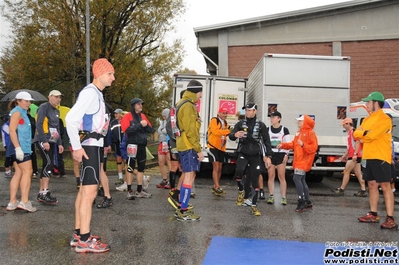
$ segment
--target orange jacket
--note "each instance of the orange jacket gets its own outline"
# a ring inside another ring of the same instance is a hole
[[[313,129],[315,124],[314,120],[307,115],[304,115],[304,121],[303,125],[296,134],[292,142],[286,143],[281,143],[283,149],[292,150],[292,148],[294,152],[293,165],[293,169],[298,169],[302,170],[309,171],[313,165],[314,157],[318,148],[318,142],[317,137]],[[298,144],[297,141],[299,138],[303,143],[303,147]]]
[[[215,117],[213,118],[212,118],[209,124],[208,131],[208,142],[207,147],[210,148],[215,148],[222,151],[226,151],[226,147],[227,135],[231,132],[229,131],[227,122],[225,121],[224,125],[220,122],[219,118]],[[224,136],[224,138],[223,142],[224,144],[222,146],[222,136]]]

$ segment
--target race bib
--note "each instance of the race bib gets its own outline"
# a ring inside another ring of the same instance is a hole
[[[282,142],[278,139],[271,139],[271,146],[274,148],[280,144]]]
[[[162,144],[162,152],[168,152],[169,151],[169,147],[167,142],[165,141],[163,141]]]
[[[294,172],[294,174],[299,175],[305,175],[306,173],[306,171],[304,170],[299,169],[295,169]]]
[[[137,145],[133,144],[128,144],[127,147],[127,156],[130,157],[135,158],[137,153]]]
[[[108,132],[110,121],[108,118],[109,117],[106,117],[104,126],[103,127],[101,131],[101,134],[104,136],[106,136]]]
[[[50,137],[49,142],[57,142],[59,137],[59,134],[56,128],[49,128]]]
[[[361,161],[361,166],[364,168],[366,168],[367,160],[363,159]]]

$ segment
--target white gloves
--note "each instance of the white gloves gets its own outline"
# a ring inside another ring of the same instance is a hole
[[[15,150],[16,158],[20,161],[22,161],[24,158],[24,154],[21,148],[22,147],[19,147],[15,148]]]

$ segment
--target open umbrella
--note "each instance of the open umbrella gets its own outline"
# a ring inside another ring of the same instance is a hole
[[[65,118],[67,113],[69,112],[70,108],[65,106],[58,106],[58,108],[60,112],[60,117],[62,120],[64,124],[65,127],[66,125],[66,123]]]
[[[30,114],[34,119],[36,116],[36,114],[38,107],[36,104],[32,103],[31,102],[30,109]]]
[[[48,98],[44,96],[44,95],[37,91],[25,89],[21,89],[19,90],[15,90],[11,91],[4,96],[0,101],[3,102],[11,101],[15,99],[16,95],[20,92],[24,91],[29,93],[35,101],[47,101],[48,99]]]

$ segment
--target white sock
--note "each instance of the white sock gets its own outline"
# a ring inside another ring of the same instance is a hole
[[[122,173],[118,173],[118,175],[119,179],[123,179],[123,174]]]

